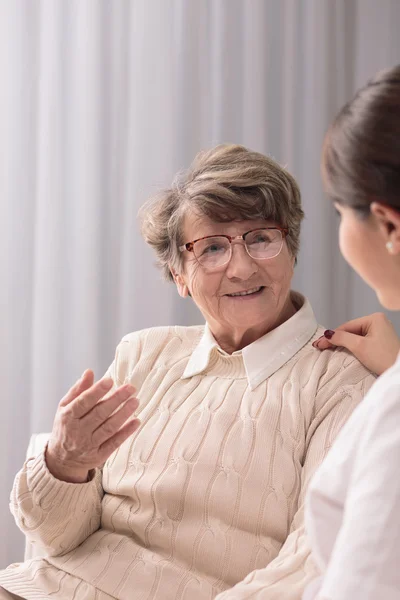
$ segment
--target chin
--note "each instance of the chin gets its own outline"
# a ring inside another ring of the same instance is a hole
[[[376,290],[377,297],[381,305],[386,309],[392,311],[396,311],[400,310],[400,298],[398,292],[390,290],[382,291]]]

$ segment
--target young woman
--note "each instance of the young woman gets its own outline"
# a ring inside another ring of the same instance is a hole
[[[332,449],[312,480],[306,502],[306,524],[313,551],[323,576],[307,588],[303,599],[334,600],[397,600],[400,596],[400,473],[400,375],[399,340],[390,322],[380,314],[346,323],[335,332],[328,331],[314,345],[322,350],[335,346],[346,346],[370,369],[380,376],[340,433]],[[382,305],[389,310],[400,310],[400,66],[380,73],[356,94],[355,98],[342,109],[327,133],[323,149],[322,172],[326,189],[341,217],[340,248],[346,260],[376,292]]]

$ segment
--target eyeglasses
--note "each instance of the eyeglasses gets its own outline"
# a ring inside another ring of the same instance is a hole
[[[232,237],[227,235],[207,236],[187,243],[179,247],[180,252],[187,251],[192,252],[200,265],[207,269],[215,269],[221,267],[230,261],[232,254],[232,242],[235,240],[242,240],[250,257],[259,260],[271,259],[279,255],[282,249],[284,240],[289,233],[289,230],[281,227],[273,227],[269,228],[262,228],[251,230],[241,235]]]

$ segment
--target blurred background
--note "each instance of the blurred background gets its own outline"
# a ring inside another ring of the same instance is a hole
[[[140,238],[136,216],[142,203],[159,188],[170,184],[175,173],[189,165],[196,152],[222,142],[234,142],[271,155],[290,170],[300,184],[306,216],[294,286],[309,297],[320,322],[331,329],[344,321],[380,309],[374,295],[346,266],[337,248],[337,218],[322,190],[319,171],[321,143],[329,122],[341,105],[376,71],[400,62],[400,0],[0,0],[0,255],[1,275],[0,350],[1,382],[0,457],[0,568],[23,558],[23,540],[8,512],[8,499],[14,475],[22,465],[31,433],[50,431],[57,404],[71,384],[90,366],[99,378],[111,362],[120,337],[130,331],[156,325],[201,323],[202,318],[189,300],[180,300],[173,286],[162,281],[152,255]]]

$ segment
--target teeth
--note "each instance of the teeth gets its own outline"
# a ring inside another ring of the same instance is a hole
[[[260,290],[262,286],[260,286],[244,292],[240,292],[229,294],[227,295],[232,297],[235,296],[243,296],[252,294],[259,291]]]

